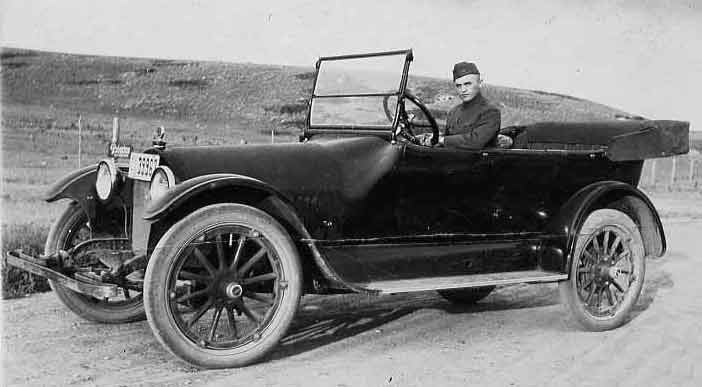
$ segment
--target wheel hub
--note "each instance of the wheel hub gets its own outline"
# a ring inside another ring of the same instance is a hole
[[[594,276],[596,281],[601,282],[605,282],[609,281],[618,277],[621,271],[613,264],[607,262],[603,262],[592,266],[590,273]]]
[[[243,287],[239,284],[235,282],[229,282],[225,287],[225,293],[227,297],[231,299],[235,299],[240,298],[243,294]]]
[[[613,279],[615,279],[619,277],[621,273],[621,269],[617,267],[613,266],[612,266],[608,268],[607,274],[608,278]]]

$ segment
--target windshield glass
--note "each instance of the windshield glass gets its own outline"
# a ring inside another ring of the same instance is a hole
[[[352,97],[324,98],[315,98],[312,103],[311,118],[311,125],[316,126],[340,126],[363,127],[392,127],[393,122],[397,105],[397,97],[393,95],[391,96],[374,96]]]
[[[401,92],[403,73],[407,56],[406,52],[395,53],[362,57],[340,58],[322,58],[319,63],[319,68],[315,85],[310,115],[310,126],[315,127],[343,127],[381,129],[391,128],[397,108],[397,95]]]
[[[315,96],[374,94],[394,94],[399,92],[406,54],[400,55],[387,55],[347,59],[321,60],[315,90]]]

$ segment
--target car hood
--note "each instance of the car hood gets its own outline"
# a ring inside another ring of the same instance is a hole
[[[403,146],[394,145],[381,138],[369,136],[369,137],[335,138],[321,138],[302,143],[253,144],[226,146],[175,147],[161,152],[162,163],[170,167],[179,183],[198,176],[217,173],[233,173],[258,179],[270,185],[290,199],[311,194],[330,193],[340,194],[343,201],[354,200],[364,197],[377,181],[393,169],[400,157]]]

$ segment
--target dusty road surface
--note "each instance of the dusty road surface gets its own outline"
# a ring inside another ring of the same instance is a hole
[[[152,335],[146,322],[112,326],[89,323],[66,311],[52,294],[41,294],[22,299],[1,301],[4,323],[2,334],[3,385],[99,385],[326,386],[454,386],[477,385],[516,386],[569,385],[702,385],[702,220],[698,217],[673,217],[664,219],[670,248],[665,258],[648,261],[646,284],[632,321],[620,329],[602,333],[582,332],[565,318],[556,287],[552,285],[524,285],[501,288],[478,305],[471,307],[454,307],[432,292],[379,297],[354,296],[306,297],[291,333],[267,361],[242,369],[202,371],[181,363],[160,347]]]

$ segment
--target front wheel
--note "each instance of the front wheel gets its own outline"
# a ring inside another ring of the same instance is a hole
[[[261,210],[241,204],[215,204],[198,210],[178,222],[160,239],[148,264],[145,283],[145,306],[149,322],[156,337],[163,345],[179,358],[197,366],[208,368],[223,368],[243,366],[260,359],[274,348],[286,332],[296,312],[302,292],[302,272],[296,248],[286,231],[276,220]]]
[[[613,329],[622,325],[628,317],[640,294],[645,276],[645,252],[640,231],[632,219],[622,212],[614,209],[599,209],[589,214],[578,235],[568,280],[560,283],[559,288],[561,295],[574,319],[584,328],[591,331],[601,331]]]
[[[141,292],[136,289],[123,288],[120,296],[108,299],[98,299],[68,289],[53,281],[49,281],[51,287],[61,302],[69,309],[76,314],[87,320],[104,323],[123,323],[143,320],[145,315]],[[71,203],[51,228],[45,246],[45,255],[50,255],[60,250],[68,250],[81,242],[90,239],[90,231],[87,214],[75,203]],[[79,270],[95,270],[100,269],[91,265],[81,266],[78,262]]]

